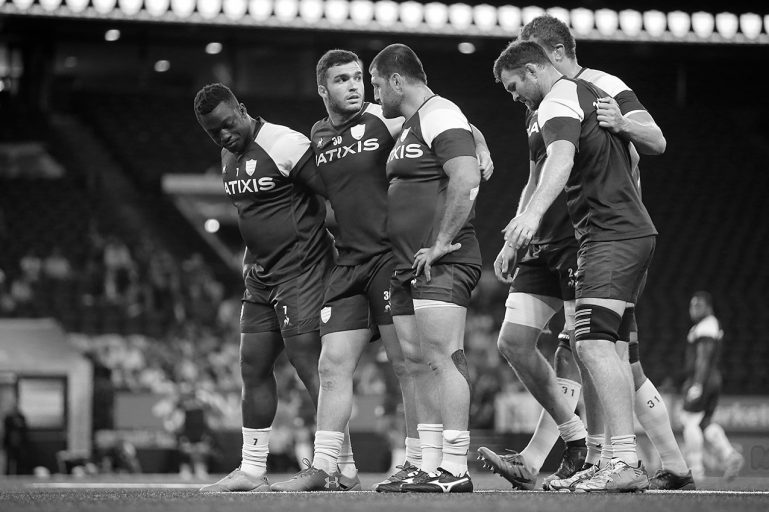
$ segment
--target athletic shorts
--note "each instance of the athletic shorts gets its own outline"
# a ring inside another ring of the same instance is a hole
[[[431,282],[427,282],[424,273],[414,278],[414,270],[397,270],[393,273],[390,284],[390,291],[391,311],[393,316],[414,314],[413,300],[418,299],[442,301],[465,307],[469,305],[471,293],[479,281],[481,274],[481,267],[477,265],[459,263],[438,264],[431,267]]]
[[[700,423],[701,428],[705,428],[711,421],[719,400],[721,389],[721,379],[719,375],[718,377],[709,380],[703,388],[703,392],[700,398],[695,401],[691,401],[686,400],[686,392],[692,384],[688,381],[684,386],[684,395],[683,410],[691,413],[705,412],[704,416]]]
[[[390,312],[390,281],[394,265],[392,253],[388,252],[375,256],[364,262],[357,265],[336,265],[332,270],[327,282],[322,308],[320,312],[320,335],[349,330],[368,329],[372,324],[381,325],[393,324]]]
[[[577,240],[573,238],[554,243],[530,245],[519,263],[514,275],[513,282],[510,287],[510,293],[522,293],[555,297],[565,301],[575,299],[575,284],[574,277],[577,267],[577,254],[579,247]]]
[[[332,264],[331,258],[322,260],[312,267],[291,280],[272,286],[268,286],[259,281],[252,270],[245,279],[246,289],[242,302],[241,317],[240,321],[242,333],[256,333],[280,331],[284,338],[319,330],[321,308],[327,275]]]
[[[634,239],[614,241],[591,241],[583,242],[578,251],[576,279],[576,298],[600,298],[621,300],[635,304],[640,296],[641,286],[653,256],[656,239],[653,235]]]

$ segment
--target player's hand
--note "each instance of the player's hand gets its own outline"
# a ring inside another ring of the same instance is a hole
[[[423,272],[428,283],[431,279],[431,268],[432,264],[444,256],[461,248],[461,244],[443,244],[435,243],[432,247],[420,249],[416,254],[412,267],[415,271],[416,276]]]
[[[689,403],[696,402],[702,396],[703,390],[702,385],[698,384],[693,384],[688,388],[686,396],[686,401]]]
[[[513,281],[513,274],[516,267],[518,258],[517,257],[518,252],[506,242],[498,254],[494,262],[494,272],[499,281],[506,284],[511,284]]]
[[[503,230],[505,240],[512,248],[517,250],[528,245],[538,229],[542,219],[525,211],[520,214],[511,220]]]
[[[612,97],[606,97],[597,99],[596,106],[597,119],[600,127],[608,130],[613,133],[617,134],[623,132],[627,122],[621,111],[617,102]]]
[[[491,155],[488,148],[484,148],[477,150],[477,156],[479,163],[479,167],[481,171],[482,179],[487,182],[491,177],[494,171],[494,164],[492,160]]]

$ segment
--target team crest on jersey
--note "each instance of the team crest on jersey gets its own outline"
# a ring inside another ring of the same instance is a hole
[[[358,124],[360,125],[353,126],[350,130],[351,135],[357,140],[360,140],[363,136],[365,132],[365,125],[363,124]]]
[[[403,142],[406,138],[410,130],[410,127],[403,130],[400,137],[401,142]]]
[[[222,174],[226,174],[226,166],[225,164],[222,168]]]
[[[245,170],[248,175],[248,176],[252,176],[256,169],[257,160],[248,160],[247,162],[246,160]]]
[[[319,137],[316,143],[317,147],[320,148],[322,146],[323,142],[323,137]]]
[[[331,316],[331,307],[323,307],[320,313],[321,320],[324,324],[328,322]]]

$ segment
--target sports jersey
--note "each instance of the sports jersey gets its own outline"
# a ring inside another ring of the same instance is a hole
[[[373,256],[391,250],[386,230],[387,216],[387,193],[388,183],[385,171],[386,160],[403,123],[403,118],[384,119],[381,106],[365,102],[358,114],[341,126],[335,127],[328,117],[318,122],[312,127],[311,138],[317,167],[323,181],[338,224],[338,232],[335,242],[339,255],[337,263],[343,265],[354,265],[367,260]]]
[[[565,192],[562,190],[542,217],[538,230],[530,242],[535,245],[541,245],[574,238],[575,232],[568,214]],[[547,158],[546,148],[537,121],[537,111],[527,113],[527,130],[530,162],[534,162],[539,176]]]
[[[255,275],[268,286],[289,280],[328,255],[331,248],[331,242],[324,227],[325,205],[315,194],[302,184],[297,175],[316,172],[309,140],[303,135],[284,126],[273,124],[258,118],[255,139],[249,143],[244,153],[238,156],[226,150],[222,150],[222,176],[225,192],[238,210],[238,221],[240,233],[251,255],[247,263],[257,263],[261,268]]]
[[[455,157],[464,156],[476,157],[475,143],[470,125],[463,113],[454,103],[437,95],[430,98],[406,121],[387,160],[387,176],[389,180],[387,218],[388,233],[396,260],[396,269],[411,269],[416,251],[433,245],[439,232],[447,197],[448,177],[442,168],[444,164]],[[474,205],[466,222],[460,229],[452,242],[462,244],[460,249],[441,258],[438,263],[462,263],[481,264],[480,250],[471,221],[474,216]]]
[[[603,241],[622,240],[655,235],[657,232],[641,199],[633,178],[628,144],[622,139],[599,126],[596,114],[596,98],[608,96],[606,92],[583,80],[574,80],[563,77],[556,82],[540,104],[538,111],[538,121],[544,142],[546,147],[558,140],[570,141],[576,148],[573,166],[565,188],[568,208],[579,241]]]
[[[619,78],[603,71],[589,68],[582,68],[574,78],[586,80],[605,92],[617,102],[623,117],[635,112],[646,111],[646,109],[633,91]],[[632,168],[632,176],[640,193],[641,188],[639,167],[637,165]]]
[[[714,315],[708,315],[693,326],[690,330],[687,337],[686,359],[685,370],[687,379],[692,379],[695,373],[697,361],[697,347],[700,342],[706,339],[712,339],[716,344],[714,349],[708,362],[708,369],[704,379],[705,383],[711,379],[718,377],[718,367],[720,356],[723,333],[719,322]]]

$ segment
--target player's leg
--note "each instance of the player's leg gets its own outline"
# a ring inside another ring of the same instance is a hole
[[[240,368],[243,385],[241,400],[242,422],[242,457],[240,467],[214,484],[202,487],[200,492],[238,492],[269,491],[270,487],[265,476],[271,428],[277,408],[278,396],[274,372],[274,365],[284,346],[273,310],[267,303],[264,294],[267,290],[256,290],[257,295],[246,293],[250,301],[243,301],[241,318]]]
[[[648,477],[637,455],[633,412],[634,396],[631,376],[626,358],[619,355],[616,347],[624,308],[634,305],[631,301],[637,297],[641,283],[654,251],[654,237],[646,237],[632,240],[605,242],[587,242],[582,245],[578,258],[577,301],[575,332],[578,353],[591,379],[602,407],[606,429],[610,435],[612,454],[611,469],[575,486],[576,491],[611,491],[618,492],[644,490],[649,486]]]
[[[398,272],[394,274],[391,284],[391,300],[393,321],[406,366],[406,370],[412,377],[414,388],[414,406],[421,457],[420,470],[425,473],[434,473],[442,461],[443,428],[441,414],[439,389],[433,385],[433,374],[427,362],[421,345],[410,287],[412,272]]]
[[[349,440],[348,423],[351,415],[353,402],[353,376],[361,356],[371,338],[367,299],[361,294],[356,282],[357,266],[337,266],[332,271],[324,287],[323,307],[319,309],[319,326],[322,336],[321,347],[315,371],[320,383],[317,405],[317,428],[314,440],[314,457],[310,465],[289,480],[271,485],[273,491],[317,491],[358,490],[360,486]],[[297,298],[297,310],[305,312],[298,317],[307,319],[314,309],[314,303],[306,303],[306,295],[312,296],[317,290],[315,283],[308,279],[301,289],[303,298]],[[307,334],[316,335],[315,330],[308,333],[285,337],[287,350],[291,360],[291,351],[297,342],[302,343],[299,353],[305,357],[312,352],[312,341]],[[344,452],[346,473],[339,471],[340,453]],[[306,322],[306,330],[315,327],[315,322]],[[305,325],[300,319],[297,325]]]
[[[464,352],[464,333],[467,307],[471,292],[480,278],[480,268],[468,265],[446,264],[433,266],[431,282],[427,282],[423,275],[417,277],[416,285],[412,287],[416,322],[422,354],[431,371],[429,382],[430,387],[438,390],[440,416],[443,427],[442,446],[442,460],[436,474],[426,481],[401,485],[401,490],[407,492],[472,492],[473,488],[467,469],[467,455],[470,443],[469,420],[470,396],[470,376]]]
[[[401,451],[405,452],[405,461],[402,459],[396,462],[403,467],[398,472],[410,472],[413,467],[418,467],[421,463],[421,451],[419,439],[415,399],[415,376],[413,371],[415,354],[421,360],[421,353],[413,354],[417,347],[416,341],[405,344],[413,348],[408,362],[402,345],[393,321],[392,306],[390,299],[390,284],[393,268],[393,261],[391,253],[378,258],[369,274],[370,278],[367,291],[368,299],[374,320],[378,327],[385,353],[397,380],[403,407],[405,430],[405,445]],[[409,314],[413,312],[413,307],[406,307]],[[424,363],[420,362],[419,366],[424,367]]]
[[[729,441],[722,427],[711,420],[717,406],[721,386],[720,377],[706,384],[703,394],[703,400],[705,413],[700,423],[705,441],[714,449],[724,469],[723,477],[727,480],[732,480],[737,476],[744,465],[744,458],[734,447]]]
[[[705,415],[704,410],[691,410],[697,408],[685,405],[681,413],[681,420],[683,428],[683,436],[686,455],[688,460],[688,464],[695,480],[701,480],[705,475],[704,464],[703,460],[704,454],[704,436],[700,424]]]
[[[635,316],[635,308],[628,308],[624,315],[620,335],[629,339],[628,355],[632,373],[635,395],[635,414],[659,455],[662,467],[650,479],[650,488],[655,489],[673,490],[694,489],[696,485],[680,450],[671,426],[668,410],[664,401],[651,380],[647,378],[641,366],[637,322]]]

